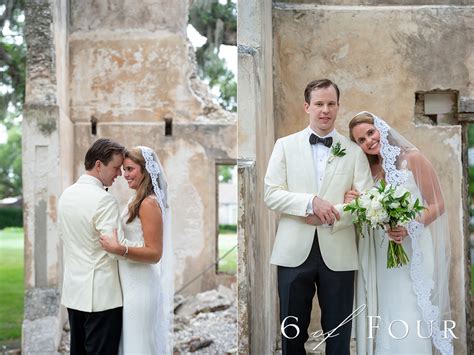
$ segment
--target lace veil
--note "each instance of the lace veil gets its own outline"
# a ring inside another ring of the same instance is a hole
[[[441,187],[435,170],[427,158],[418,149],[384,121],[372,113],[364,111],[356,115],[365,114],[374,117],[374,125],[380,133],[381,155],[383,159],[382,165],[385,175],[385,180],[389,183],[397,186],[405,184],[411,173],[421,193],[423,206],[428,208],[423,212],[420,220],[411,221],[407,228],[413,251],[409,266],[413,290],[417,299],[417,304],[421,312],[427,332],[422,330],[423,335],[429,334],[429,325],[432,324],[432,336],[433,354],[453,354],[452,336],[450,332],[444,332],[445,325],[444,321],[451,321],[449,290],[450,238],[448,221]],[[431,234],[431,240],[425,237]],[[425,233],[425,229],[429,230],[429,234]]]
[[[168,355],[173,353],[173,315],[174,303],[173,305],[174,293],[173,250],[172,245],[170,215],[167,190],[167,181],[161,164],[155,152],[150,147],[140,146],[141,152],[145,160],[145,167],[151,178],[153,185],[153,189],[162,212],[163,224],[163,248],[162,257],[158,265],[158,277],[156,290],[157,294],[157,321],[153,328],[155,345],[159,355]]]

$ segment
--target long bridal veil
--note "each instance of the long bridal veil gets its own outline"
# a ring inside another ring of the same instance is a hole
[[[150,175],[153,185],[153,189],[156,196],[162,212],[163,224],[163,250],[161,259],[158,265],[158,280],[150,280],[150,282],[156,282],[155,290],[157,299],[157,316],[153,331],[154,348],[158,350],[158,355],[169,355],[173,353],[173,317],[174,281],[173,258],[174,258],[171,235],[170,211],[168,203],[167,181],[161,164],[156,154],[151,148],[140,146],[140,149],[145,160],[145,165],[146,169]]]

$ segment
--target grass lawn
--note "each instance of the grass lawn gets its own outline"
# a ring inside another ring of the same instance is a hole
[[[6,344],[10,340],[19,340],[21,336],[21,328],[23,316],[24,290],[23,233],[23,228],[6,228],[0,231],[0,345]]]
[[[221,272],[231,274],[235,274],[237,270],[237,248],[235,248],[223,259],[219,261],[218,272]],[[235,246],[237,245],[237,234],[219,234],[218,245],[219,254],[219,258],[222,256]]]

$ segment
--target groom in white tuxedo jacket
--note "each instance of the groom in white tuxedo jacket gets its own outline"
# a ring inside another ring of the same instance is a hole
[[[354,292],[354,272],[358,267],[355,232],[350,213],[342,211],[345,192],[354,188],[362,192],[373,184],[367,157],[357,145],[335,131],[334,127],[339,105],[339,90],[336,84],[327,79],[311,81],[305,89],[305,110],[309,117],[309,127],[295,134],[278,139],[268,164],[265,180],[265,202],[269,208],[281,213],[270,262],[278,266],[278,287],[280,303],[280,319],[285,330],[282,334],[282,350],[284,355],[295,355],[306,354],[304,345],[307,340],[313,298],[316,290],[321,311],[321,326],[325,334],[337,328],[333,335],[326,340],[326,355],[350,355],[351,322],[339,326],[352,313]]]
[[[122,294],[118,271],[117,259],[113,254],[109,254],[102,249],[99,240],[100,234],[111,235],[116,227],[122,243],[124,242],[118,203],[114,196],[107,192],[105,187],[110,186],[120,174],[125,148],[121,145],[108,139],[99,139],[89,149],[85,158],[86,173],[81,176],[76,183],[66,189],[59,199],[58,210],[59,228],[63,246],[64,271],[61,303],[67,308],[71,332],[70,354],[117,354],[122,330]],[[142,243],[132,243],[127,241],[128,246],[142,246]]]

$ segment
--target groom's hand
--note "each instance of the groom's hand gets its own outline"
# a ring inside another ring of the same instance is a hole
[[[305,223],[308,224],[315,226],[321,225],[323,224],[319,218],[315,215],[313,214],[311,214],[305,217]]]
[[[113,235],[111,236],[106,235],[102,234],[101,233],[99,241],[101,245],[101,246],[105,251],[118,255],[123,255],[125,247],[120,244],[118,240],[118,236],[117,229],[113,229]]]
[[[313,212],[320,220],[323,224],[327,224],[331,225],[335,222],[333,221],[341,219],[339,213],[334,206],[327,201],[320,198],[318,196],[314,197],[312,202],[313,208]]]

